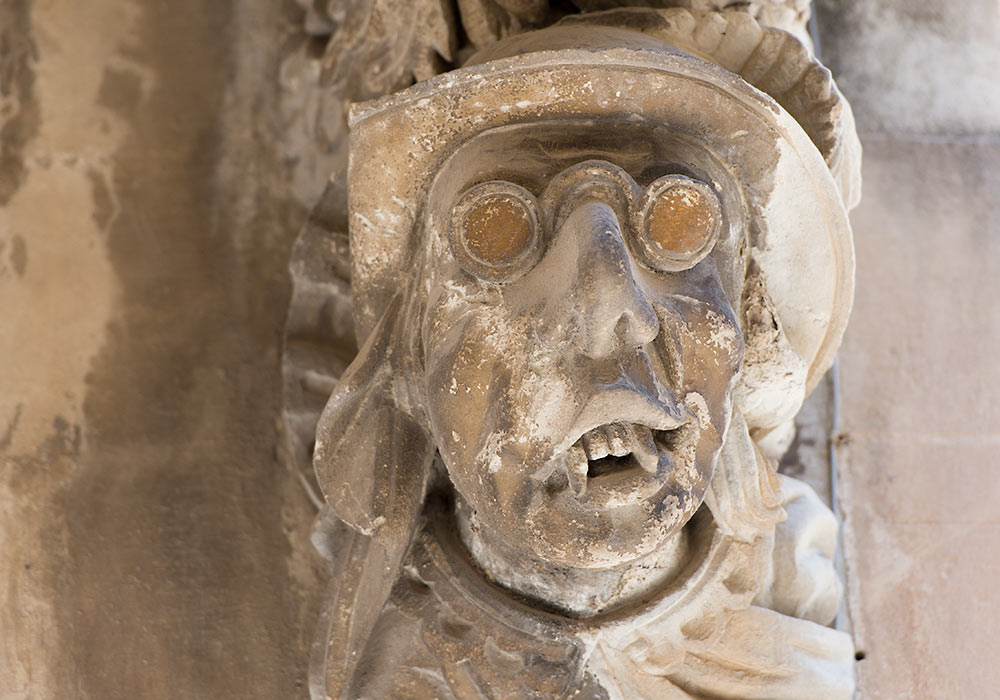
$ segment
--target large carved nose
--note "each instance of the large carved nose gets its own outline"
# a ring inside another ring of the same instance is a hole
[[[564,221],[558,235],[570,237],[576,244],[576,281],[573,294],[575,310],[582,322],[578,343],[585,354],[592,357],[606,356],[621,348],[635,348],[651,342],[660,330],[657,315],[636,280],[635,271],[622,234],[622,226],[614,210],[604,202],[590,201],[579,205]]]

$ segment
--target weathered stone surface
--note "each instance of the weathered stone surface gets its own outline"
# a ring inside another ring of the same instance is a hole
[[[947,3],[907,0],[817,0],[815,8],[822,55],[855,108],[861,133],[888,133],[936,137],[945,141],[969,135],[994,134],[1000,131],[1000,93],[996,78],[1000,70],[1000,5],[990,0],[971,0]]]
[[[855,202],[857,151],[851,114],[825,71],[791,35],[761,26],[746,12],[628,9],[566,17],[550,28],[513,34],[471,55],[464,67],[406,88],[352,108],[346,204],[338,177],[323,196],[295,249],[286,363],[286,436],[293,461],[312,458],[328,508],[317,536],[333,574],[310,679],[314,697],[524,698],[847,697],[853,692],[853,649],[847,635],[829,629],[842,592],[832,565],[837,520],[807,485],[774,473],[780,440],[764,451],[755,441],[789,422],[831,361],[850,306],[853,264],[845,207]],[[361,55],[381,41],[359,33],[346,46],[331,40],[339,74],[362,68],[344,61],[344,46]],[[348,367],[339,364],[355,338],[344,331],[344,315],[352,312],[359,350]],[[333,388],[329,399],[312,436],[317,400]],[[693,211],[659,221],[682,204]],[[407,68],[405,42],[395,71]]]
[[[808,483],[827,506],[833,504],[833,485],[831,481],[831,458],[832,438],[835,428],[835,391],[832,373],[828,373],[805,400],[794,422],[794,433],[789,436],[774,435],[778,438],[785,437],[779,444],[783,445],[788,440],[788,446],[780,461],[780,472]]]
[[[61,0],[49,3],[10,2],[0,9],[3,118],[0,187],[0,291],[14,331],[0,338],[0,421],[0,570],[0,695],[31,698],[304,697],[309,643],[324,583],[307,538],[313,511],[297,475],[276,462],[278,391],[301,387],[312,409],[351,355],[326,357],[325,371],[279,379],[280,328],[290,290],[284,267],[304,210],[323,190],[315,177],[343,163],[341,104],[303,97],[277,107],[279,78],[288,97],[303,75],[279,68],[284,31],[301,21],[294,11],[261,2],[165,5],[103,0],[81,9]],[[787,525],[776,525],[782,502],[771,465],[756,455],[746,427],[736,420],[725,461],[732,483],[715,480],[709,507],[724,516],[720,533],[694,543],[726,565],[706,578],[695,613],[725,608],[727,619],[655,619],[663,606],[605,636],[591,668],[609,678],[640,659],[654,670],[651,687],[620,686],[620,693],[661,697],[667,674],[720,695],[759,695],[758,687],[719,663],[707,672],[671,666],[677,639],[724,654],[754,651],[756,668],[808,667],[782,642],[793,637],[834,668],[829,687],[785,686],[790,695],[843,694],[850,684],[848,639],[824,628],[839,594],[828,565],[834,523],[803,487],[786,482]],[[305,314],[290,320],[290,337],[319,323],[342,324],[351,304],[341,292],[349,276],[338,269],[318,286],[295,288]],[[449,638],[435,651],[480,654],[507,682],[520,682],[516,643],[533,655],[540,636],[521,634],[464,647]],[[434,33],[405,48],[415,63],[401,73],[401,84],[424,78],[451,58],[450,38]],[[804,2],[752,3],[758,18],[801,30]],[[419,623],[452,634],[461,615],[483,633],[494,619],[464,607],[454,616],[424,614]],[[432,538],[420,541],[409,576],[432,580],[442,563]],[[838,115],[827,100],[812,138],[819,145]],[[315,38],[332,29],[316,1],[306,24]],[[659,643],[652,649],[622,648],[638,627]],[[508,0],[479,6],[515,8],[531,23],[536,3]],[[797,561],[798,532],[814,533],[803,548],[820,562]],[[777,77],[776,88],[799,84],[768,64],[760,73]],[[393,599],[412,617],[419,595]],[[325,226],[345,223],[321,206],[316,213]],[[334,543],[343,546],[357,533],[331,528]],[[308,128],[291,129],[297,108],[307,113]],[[299,349],[326,351],[303,332]],[[311,450],[308,442],[288,444],[299,458]],[[697,34],[723,47],[724,32]],[[308,138],[329,129],[313,154]],[[317,81],[316,64],[306,61],[303,71]],[[823,593],[805,607],[803,590]],[[401,624],[382,638],[394,640],[407,628]],[[701,345],[724,345],[717,336],[705,336]],[[544,652],[561,654],[562,637]],[[812,67],[804,50],[795,65]],[[354,338],[336,327],[337,342]],[[426,17],[400,26],[417,30]]]
[[[311,602],[322,589],[308,535],[313,510],[296,479],[276,459],[280,334],[288,298],[287,255],[304,212],[290,200],[284,169],[275,152],[274,109],[281,24],[295,19],[270,3],[149,3],[123,1],[60,2],[5,2],[0,10],[0,89],[4,110],[0,227],[0,293],[4,316],[0,345],[0,698],[305,698],[306,663],[317,609]]]
[[[994,582],[1000,571],[1000,541],[995,494],[1000,493],[996,456],[1000,418],[996,395],[1000,374],[995,349],[1000,342],[1000,318],[988,307],[1000,275],[1000,178],[996,170],[1000,149],[996,144],[964,145],[935,144],[872,138],[865,143],[864,200],[853,216],[858,256],[856,305],[841,354],[842,432],[838,448],[840,502],[845,524],[849,613],[856,644],[865,657],[859,665],[859,686],[864,698],[991,697],[1000,681],[996,663],[999,596]]]
[[[1000,85],[998,81],[1000,8],[988,0],[952,4],[821,0],[816,4],[821,51],[853,104],[866,149],[863,205],[852,216],[858,255],[857,303],[841,354],[842,436],[838,443],[840,505],[844,516],[849,619],[862,660],[858,667],[861,698],[992,697],[998,684],[996,631],[1000,602],[994,582],[1000,565],[1000,536],[993,494],[997,492],[996,447],[1000,418],[997,399],[998,368],[994,350],[1000,329],[988,304],[996,288],[1000,200],[996,166],[1000,159]]]

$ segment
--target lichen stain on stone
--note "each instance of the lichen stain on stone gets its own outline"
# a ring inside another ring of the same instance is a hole
[[[67,540],[82,524],[73,512],[53,505],[61,493],[72,493],[87,453],[82,403],[92,359],[105,341],[117,290],[103,232],[94,224],[109,212],[87,176],[94,169],[108,183],[111,171],[107,155],[117,148],[126,133],[121,119],[96,103],[103,65],[126,60],[115,54],[123,37],[128,36],[126,3],[35,3],[14,1],[0,4],[0,234],[5,244],[0,254],[0,297],[3,301],[5,332],[0,333],[0,537],[0,570],[7,572],[0,583],[0,697],[76,697],[81,693],[78,671],[84,667],[63,651],[61,639],[76,624],[77,618],[61,618],[62,611],[81,609],[71,598],[79,587],[70,570]]]
[[[27,268],[27,244],[22,236],[15,234],[10,237],[9,246],[7,241],[0,239],[0,277],[7,276],[12,271],[15,276],[19,278],[24,276]]]
[[[21,185],[26,175],[24,156],[25,147],[37,134],[39,123],[39,107],[34,92],[35,78],[32,65],[38,56],[29,18],[30,0],[10,0],[0,5],[0,205],[6,204]]]
[[[272,49],[245,25],[278,19],[272,3],[178,3],[164,5],[117,0],[88,5],[110,28],[107,47],[87,70],[89,124],[110,123],[110,136],[99,135],[98,159],[86,159],[76,173],[90,205],[77,212],[79,228],[96,229],[115,294],[100,342],[89,363],[81,410],[86,448],[71,482],[59,494],[54,505],[67,519],[66,539],[73,556],[59,576],[73,585],[59,587],[57,657],[77,669],[73,697],[298,697],[293,684],[304,677],[314,612],[302,601],[313,588],[303,547],[293,551],[282,525],[307,530],[309,521],[300,514],[299,483],[274,464],[274,415],[280,386],[274,370],[279,328],[285,313],[286,254],[275,231],[287,230],[280,198],[268,178],[255,172],[272,136],[266,117],[243,105],[262,103],[271,83],[253,72]],[[286,559],[299,571],[297,580],[281,563]],[[253,618],[239,612],[252,603]]]
[[[25,274],[27,263],[27,248],[23,237],[16,235],[12,239],[12,249],[10,259],[16,274],[21,277]]]
[[[87,174],[92,186],[92,193],[93,205],[92,216],[93,220],[101,231],[106,231],[116,211],[114,201],[105,176],[101,171],[91,168]]]
[[[12,442],[14,433],[20,420],[23,407],[23,403],[19,403],[15,406],[13,415],[8,422],[0,439],[0,454],[4,454],[9,448]]]
[[[37,497],[46,491],[53,482],[64,476],[81,453],[83,442],[82,427],[77,423],[72,423],[65,417],[58,415],[52,420],[49,434],[38,442],[33,452],[4,457],[6,485],[14,496]],[[0,452],[5,452],[11,444],[19,422],[21,413],[19,405],[13,419],[8,423],[7,428],[0,442]]]
[[[144,91],[142,76],[131,70],[120,70],[108,67],[104,70],[97,98],[98,103],[126,119],[131,118],[142,99]]]

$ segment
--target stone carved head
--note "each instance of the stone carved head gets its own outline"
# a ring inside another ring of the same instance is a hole
[[[853,258],[843,199],[852,200],[852,164],[836,128],[850,132],[839,112],[817,126],[788,113],[814,114],[818,82],[830,94],[829,76],[775,76],[749,56],[767,39],[752,20],[737,14],[635,11],[574,20],[502,42],[459,69],[355,109],[351,121],[349,204],[353,296],[360,351],[331,397],[318,426],[315,462],[321,486],[336,515],[373,543],[357,585],[375,609],[383,602],[415,528],[440,454],[439,483],[451,483],[462,518],[463,539],[480,563],[494,556],[532,570],[618,570],[661,551],[702,505],[735,414],[758,437],[787,421],[832,360],[850,306]],[[707,45],[703,30],[722,21],[732,24]],[[787,108],[750,83],[752,71]],[[570,614],[596,614],[582,601]]]

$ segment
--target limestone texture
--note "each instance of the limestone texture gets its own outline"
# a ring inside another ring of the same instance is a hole
[[[295,469],[313,447],[285,430],[290,385],[303,390],[300,419],[309,425],[356,351],[341,238],[290,276],[286,269],[298,230],[348,230],[336,207],[312,209],[325,190],[335,203],[346,202],[343,98],[319,90],[334,22],[324,1],[155,3],[132,0],[0,0],[0,589],[0,699],[306,698],[315,624],[322,612],[327,566],[309,540],[319,498],[314,475]],[[998,275],[998,7],[990,0],[964,2],[817,0],[817,48],[855,109],[866,157],[863,203],[853,216],[857,254],[857,301],[839,358],[839,385],[823,380],[806,405],[816,430],[799,430],[781,469],[833,497],[845,522],[847,600],[836,625],[852,631],[860,698],[986,698],[995,696],[1000,566],[996,474],[998,325],[990,304]],[[406,50],[421,60],[393,89],[466,61],[476,47],[432,31]],[[484,46],[533,16],[532,2],[437,3],[482,9],[473,33]],[[314,362],[326,339],[310,335],[322,318],[342,349],[322,355],[325,372],[282,378],[283,329],[289,305],[303,314],[288,320],[295,351]],[[806,42],[807,2],[750,3],[761,23],[789,28]],[[835,426],[836,480],[825,476],[828,426]],[[759,444],[778,455],[793,435],[776,430]],[[422,572],[433,575],[433,541],[424,540]],[[492,646],[491,658],[507,669],[511,658]],[[730,3],[691,1],[697,11]],[[828,616],[822,605],[801,614]],[[329,555],[335,542],[315,541]]]
[[[276,151],[277,70],[283,30],[299,21],[294,8],[272,3],[6,1],[0,4],[0,160],[0,607],[0,697],[7,699],[305,698],[308,651],[323,583],[308,536],[314,511],[295,476],[276,458],[281,333],[290,288],[285,270],[292,239],[305,214],[290,193],[288,165]]]
[[[997,71],[1000,6],[989,0],[952,3],[818,0],[816,10],[820,53],[854,107],[865,150],[863,201],[852,217],[857,253],[856,303],[839,359],[839,427],[834,440],[839,508],[843,519],[847,605],[839,621],[852,629],[860,660],[858,666],[859,698],[984,698],[996,696],[1000,596],[994,582],[1000,570],[1000,541],[996,447],[1000,424],[996,346],[1000,325],[991,304],[1000,270],[1000,182],[996,176],[1000,156],[1000,82]]]

